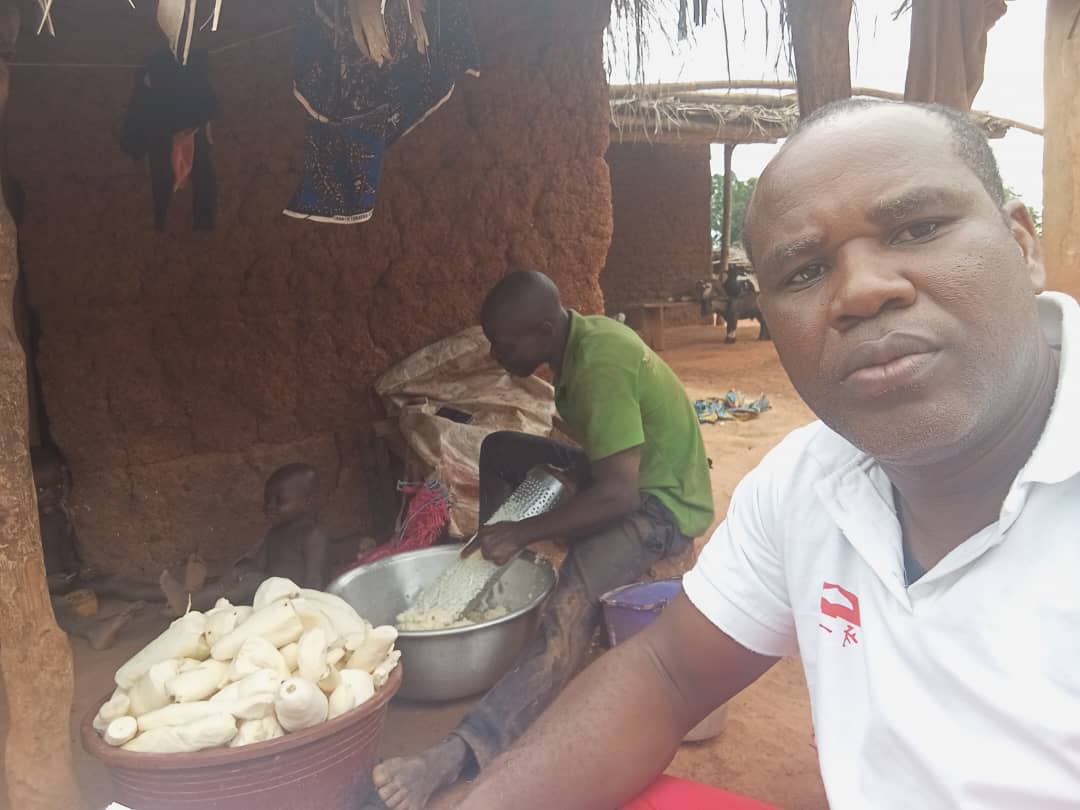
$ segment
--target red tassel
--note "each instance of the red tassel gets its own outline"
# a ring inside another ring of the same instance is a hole
[[[433,479],[420,484],[399,485],[399,489],[412,495],[394,534],[387,542],[364,554],[359,555],[354,563],[348,566],[347,570],[399,553],[418,550],[430,547],[442,536],[450,519],[451,504],[449,494],[445,487]]]

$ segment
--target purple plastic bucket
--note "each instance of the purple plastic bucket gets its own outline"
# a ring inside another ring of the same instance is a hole
[[[634,635],[658,617],[670,601],[682,591],[682,577],[643,583],[635,583],[612,590],[601,597],[601,603],[610,646],[613,647]]]

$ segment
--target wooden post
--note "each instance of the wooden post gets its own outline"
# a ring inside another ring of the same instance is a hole
[[[15,330],[12,302],[18,272],[15,228],[5,204],[0,206],[0,670],[8,705],[8,722],[4,764],[10,810],[75,810],[82,806],[74,774],[70,741],[70,717],[74,685],[71,653],[67,638],[55,622],[46,581],[35,492],[28,453],[28,397],[25,358]],[[6,107],[9,84],[8,62],[0,58],[0,117]],[[10,3],[0,3],[0,15],[7,22],[13,8]]]
[[[849,50],[849,31],[853,0],[787,0],[786,7],[793,46],[800,112],[804,118],[824,104],[851,96],[851,76]]]
[[[656,352],[665,351],[665,329],[664,306],[661,302],[656,304],[643,304],[642,309],[642,337],[645,343]]]
[[[732,180],[732,160],[735,144],[731,143],[724,143],[724,173],[723,178],[722,221],[720,267],[719,279],[722,284],[726,279],[730,252],[731,232],[731,218],[732,202],[731,198]]]
[[[1048,0],[1046,26],[1044,88],[1045,101],[1044,150],[1043,244],[1049,287],[1080,295],[1080,93],[1080,25],[1077,21],[1080,13],[1080,0]]]

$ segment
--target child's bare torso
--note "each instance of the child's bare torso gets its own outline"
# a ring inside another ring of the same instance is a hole
[[[307,582],[309,569],[308,555],[328,541],[319,524],[316,516],[302,518],[287,525],[271,528],[257,550],[248,558],[261,568],[267,576],[284,577],[309,586],[314,583]],[[318,573],[319,582],[313,587],[323,587],[326,583],[326,571],[321,569]]]

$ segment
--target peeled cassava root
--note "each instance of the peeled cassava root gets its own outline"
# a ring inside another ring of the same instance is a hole
[[[193,752],[221,746],[236,747],[270,740],[339,717],[371,698],[397,665],[401,653],[393,648],[398,632],[390,626],[373,627],[338,596],[302,588],[286,578],[268,578],[255,593],[252,606],[235,606],[223,599],[205,614],[193,611],[173,622],[168,629],[124,664],[115,674],[116,690],[95,716],[93,726],[107,744],[130,751],[160,753]]]

